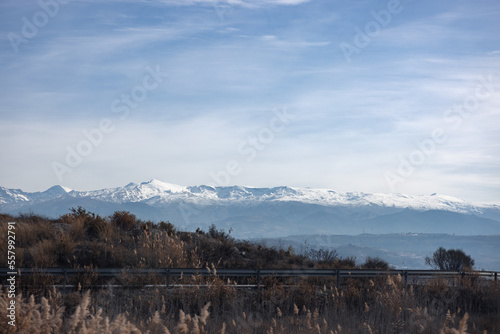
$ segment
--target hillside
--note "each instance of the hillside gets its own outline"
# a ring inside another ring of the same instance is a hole
[[[292,248],[284,249],[266,247],[246,241],[235,240],[228,231],[220,230],[212,226],[206,231],[189,232],[179,231],[170,222],[161,222],[157,224],[147,221],[138,220],[135,215],[128,212],[115,212],[111,217],[101,217],[80,207],[56,219],[50,219],[34,215],[23,215],[16,217],[0,214],[0,231],[6,235],[8,221],[16,222],[16,247],[18,267],[54,267],[83,268],[89,266],[109,268],[181,268],[186,267],[203,268],[215,265],[220,268],[312,268],[318,265],[305,256],[297,253]],[[351,259],[338,258],[328,266],[350,268],[356,265]],[[7,267],[7,257],[0,259],[0,267]],[[6,254],[6,244],[2,243],[0,250]]]
[[[183,333],[294,333],[298,334],[361,333],[380,333],[404,331],[419,333],[453,332],[457,329],[473,328],[467,333],[495,333],[499,330],[498,284],[480,281],[473,277],[438,280],[407,286],[399,275],[367,279],[343,279],[338,290],[335,276],[311,278],[264,278],[259,289],[240,288],[238,278],[223,278],[216,276],[175,278],[183,287],[169,289],[164,286],[166,278],[153,275],[135,277],[124,271],[119,275],[102,279],[84,269],[89,268],[177,268],[187,267],[208,268],[214,272],[220,268],[372,268],[387,267],[386,262],[376,259],[361,263],[329,253],[328,259],[304,256],[292,248],[270,247],[233,239],[229,232],[212,227],[206,231],[184,232],[167,222],[154,223],[140,220],[128,212],[116,212],[108,217],[102,217],[78,207],[54,220],[34,215],[9,216],[0,214],[0,233],[6,234],[7,222],[15,222],[17,267],[51,267],[80,268],[82,275],[67,278],[74,288],[55,290],[52,285],[61,284],[63,279],[41,274],[17,276],[17,331],[32,333],[40,331],[76,334],[84,329],[89,333]],[[8,305],[10,298],[2,289],[0,293],[0,305]],[[0,317],[7,319],[7,307],[0,307]],[[8,326],[1,326],[0,333],[12,333]],[[0,252],[6,254],[6,243],[1,243]],[[0,267],[6,267],[5,259],[0,259]]]
[[[279,238],[259,238],[250,240],[272,247],[280,247],[285,248],[292,246],[300,252],[306,249],[335,249],[340,256],[354,258],[359,262],[365,261],[367,257],[380,257],[396,268],[401,269],[426,269],[425,258],[434,252],[438,247],[462,249],[476,260],[476,268],[486,270],[500,270],[500,235],[480,236],[462,236],[446,234],[422,234],[418,233],[392,234],[370,234],[366,233],[358,235],[296,235]]]

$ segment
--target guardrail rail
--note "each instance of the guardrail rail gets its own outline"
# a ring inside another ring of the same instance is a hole
[[[67,284],[68,277],[84,274],[96,274],[98,278],[106,278],[117,277],[124,274],[131,275],[153,275],[161,277],[166,277],[166,283],[164,286],[168,288],[176,286],[170,283],[170,279],[174,277],[200,276],[235,277],[255,278],[257,283],[254,285],[247,285],[244,287],[260,287],[262,277],[329,277],[336,278],[337,288],[340,288],[340,283],[343,278],[369,278],[393,275],[401,275],[407,285],[410,281],[421,280],[426,280],[434,278],[448,278],[472,276],[498,281],[498,272],[494,271],[471,271],[463,272],[432,270],[376,270],[354,269],[230,269],[186,268],[163,268],[155,269],[119,268],[87,268],[83,269],[61,268],[18,268],[16,272],[13,272],[7,268],[0,268],[0,277],[11,276],[15,274],[18,277],[40,274],[56,276],[64,276],[64,282],[62,287],[74,287]]]

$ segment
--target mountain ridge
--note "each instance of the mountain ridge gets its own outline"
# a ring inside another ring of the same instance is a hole
[[[262,201],[292,201],[329,206],[344,205],[374,205],[421,210],[442,210],[463,213],[479,212],[483,208],[500,209],[500,205],[474,203],[450,196],[433,193],[432,195],[409,195],[396,193],[339,192],[331,189],[321,188],[301,188],[284,186],[269,188],[263,188],[247,186],[221,186],[217,187],[205,185],[193,186],[182,186],[153,179],[146,182],[138,183],[130,183],[123,187],[107,188],[97,190],[83,191],[75,190],[56,185],[43,192],[25,192],[20,189],[11,189],[0,186],[0,204],[8,203],[9,194],[14,202],[29,201],[36,197],[44,197],[51,198],[66,194],[73,197],[87,197],[120,203],[126,202],[153,201],[160,199],[173,201],[181,199],[196,199],[199,204],[203,199],[208,203],[216,201],[222,204],[225,200],[232,201],[243,201],[247,200]],[[54,194],[54,196],[42,196]]]
[[[55,218],[67,212],[72,207],[82,206],[98,214],[109,215],[116,211],[130,211],[141,219],[155,221],[168,220],[180,227],[190,230],[215,224],[220,227],[231,228],[242,237],[265,235],[276,236],[307,231],[314,233],[337,233],[358,234],[364,231],[403,232],[441,233],[448,230],[452,233],[500,234],[500,206],[489,204],[476,204],[445,195],[415,195],[351,192],[339,192],[331,189],[299,188],[286,186],[267,188],[236,186],[216,187],[208,185],[182,186],[153,179],[143,183],[130,183],[125,186],[88,191],[79,191],[55,185],[44,192],[25,192],[19,189],[0,188],[0,212],[12,214],[23,212],[32,212]],[[457,215],[443,214],[447,212]]]

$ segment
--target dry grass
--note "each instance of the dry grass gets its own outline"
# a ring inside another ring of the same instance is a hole
[[[17,297],[17,323],[16,331],[10,326],[2,326],[0,333],[174,333],[248,333],[326,334],[337,333],[434,333],[450,334],[485,333],[462,309],[432,309],[420,304],[418,294],[402,285],[397,278],[388,278],[386,284],[379,289],[369,283],[362,293],[346,292],[355,287],[346,287],[346,291],[324,287],[315,292],[313,308],[293,303],[293,291],[289,291],[286,297],[269,305],[270,298],[261,291],[243,292],[224,285],[226,289],[233,290],[235,296],[229,296],[226,306],[214,305],[211,300],[220,300],[221,288],[217,283],[203,291],[194,289],[188,291],[168,290],[144,291],[140,294],[124,295],[110,291],[75,293],[68,296],[77,297],[76,305],[65,312],[65,296],[54,292],[36,302],[33,294],[29,298]],[[5,319],[8,300],[6,294],[0,292],[0,317]],[[499,331],[498,322],[488,333],[495,333]],[[177,299],[178,309],[171,308]],[[116,307],[119,302],[123,305],[121,311]],[[279,291],[279,286],[270,288]]]
[[[98,289],[96,284],[165,284],[165,278],[152,275],[148,277],[124,274],[111,280],[104,281],[91,272],[84,272],[80,276],[69,278],[68,283],[80,287],[64,294],[58,293],[48,287],[53,284],[61,283],[61,279],[41,274],[19,277],[18,291],[29,297],[17,296],[17,332],[22,333],[287,333],[295,334],[386,333],[500,333],[500,292],[497,284],[488,284],[476,277],[460,278],[455,286],[446,280],[435,280],[423,285],[406,286],[399,275],[372,280],[345,279],[337,291],[335,278],[284,279],[262,278],[263,288],[250,290],[236,288],[242,281],[234,281],[216,276],[172,278],[172,283],[200,285],[205,287],[115,289],[111,287]],[[194,233],[176,232],[174,228],[166,223],[157,227],[150,223],[138,221],[133,215],[122,212],[108,218],[99,217],[82,209],[77,209],[57,220],[50,220],[35,216],[15,217],[0,215],[0,233],[5,232],[7,221],[16,221],[18,267],[39,267],[94,268],[98,267],[131,268],[166,268],[185,267],[208,268],[215,275],[217,268],[351,268],[357,265],[352,259],[335,259],[329,262],[316,262],[294,253],[292,249],[278,250],[236,241],[223,233]],[[7,296],[0,291],[0,317],[6,320]],[[0,333],[15,333],[13,327],[1,325]],[[6,267],[5,258],[0,258],[0,267]],[[4,255],[5,243],[0,242],[0,250]]]
[[[18,267],[63,267],[74,268],[87,266],[104,267],[134,268],[197,267],[201,266],[196,247],[181,240],[179,236],[159,229],[152,231],[147,228],[150,224],[136,221],[134,216],[123,212],[117,213],[108,219],[95,215],[79,209],[70,214],[63,215],[57,221],[34,216],[16,218],[4,215],[0,217],[0,233],[7,234],[7,221],[16,221],[16,250]],[[0,267],[7,267],[6,257],[0,257]],[[6,243],[2,242],[0,247],[3,254],[6,249]]]

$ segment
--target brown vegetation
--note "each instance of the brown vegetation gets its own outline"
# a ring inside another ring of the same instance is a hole
[[[406,285],[399,275],[370,280],[346,279],[337,290],[335,278],[316,278],[262,279],[263,287],[258,289],[239,289],[236,282],[216,276],[205,277],[181,278],[179,282],[204,285],[171,289],[141,286],[134,289],[96,288],[97,277],[88,271],[70,282],[81,287],[75,290],[56,291],[48,286],[61,281],[46,275],[20,277],[17,299],[17,331],[28,333],[316,333],[485,333],[500,333],[500,292],[496,282],[485,282],[473,277],[462,279],[455,286],[444,280],[436,280],[420,285]],[[293,249],[274,249],[232,239],[229,234],[213,228],[195,233],[179,232],[169,223],[155,224],[138,220],[135,216],[121,211],[106,219],[78,208],[56,220],[45,219],[33,215],[18,217],[0,215],[0,233],[5,233],[6,221],[16,221],[16,247],[18,267],[51,267],[84,268],[88,267],[143,268],[208,267],[214,274],[218,268],[353,268],[356,264],[353,259],[341,259],[333,254],[315,254],[316,258],[295,254]],[[102,283],[136,284],[165,282],[163,277],[133,277],[125,274]],[[0,316],[5,322],[7,294],[0,292]],[[364,267],[385,267],[385,263],[372,258]],[[1,324],[0,333],[15,333],[14,328]],[[3,255],[6,245],[2,242],[0,250]],[[0,267],[7,266],[2,257]]]

